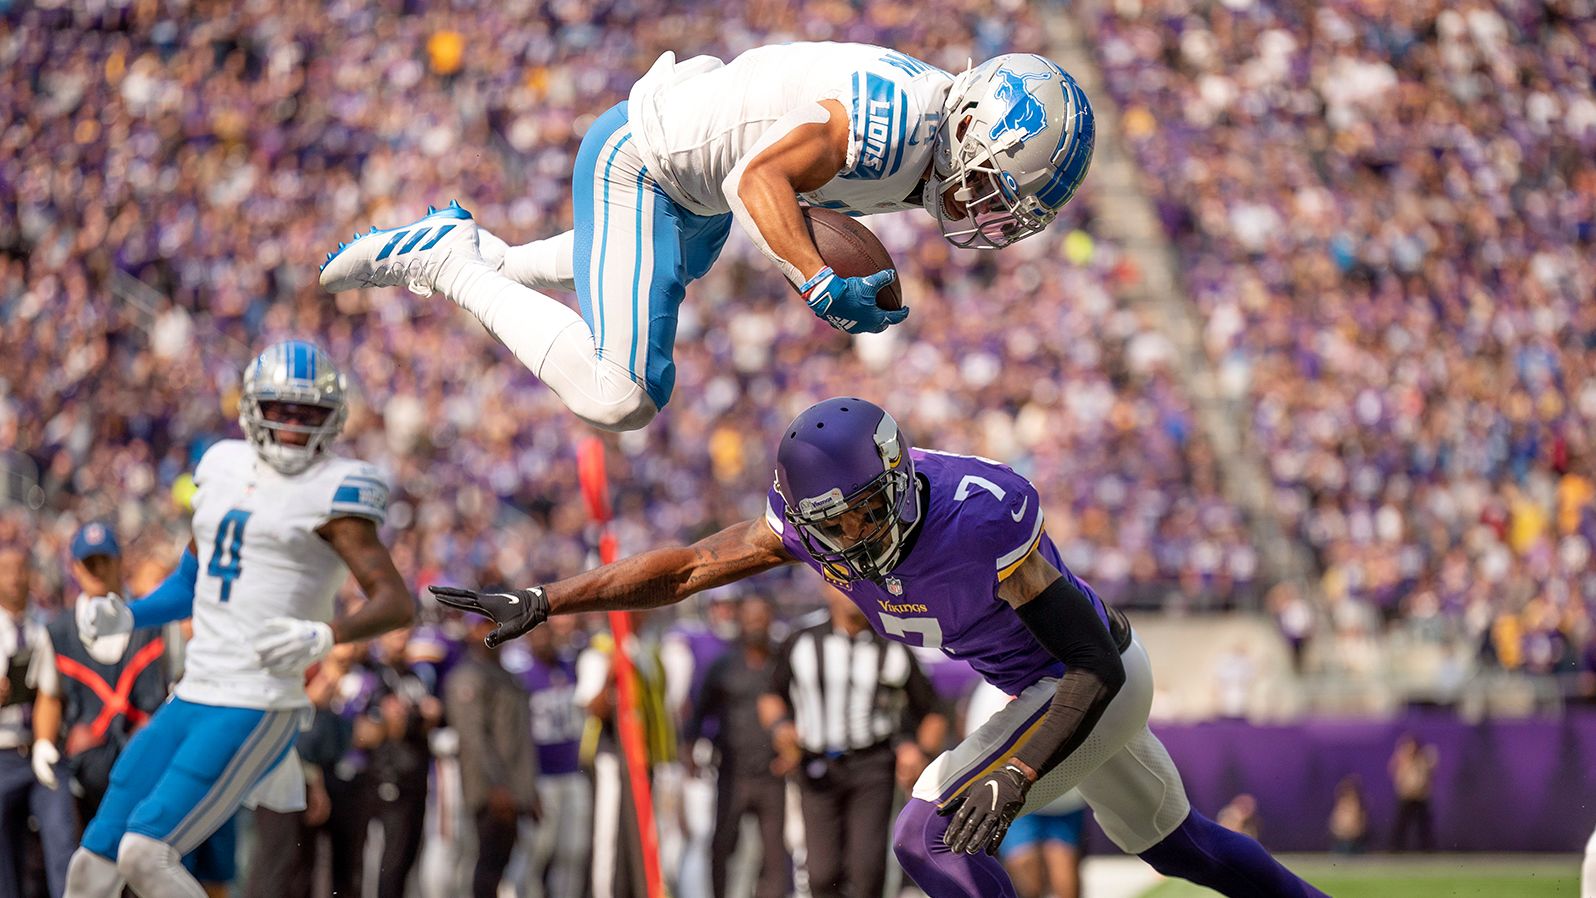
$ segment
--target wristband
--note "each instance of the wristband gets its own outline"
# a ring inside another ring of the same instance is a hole
[[[833,269],[829,266],[825,266],[815,275],[805,282],[798,288],[799,292],[807,298],[810,291],[821,284],[834,275]]]

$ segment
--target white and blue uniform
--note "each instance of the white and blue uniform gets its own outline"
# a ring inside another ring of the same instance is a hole
[[[109,793],[82,837],[85,850],[113,859],[124,833],[140,834],[188,854],[255,792],[266,805],[289,809],[304,797],[297,764],[283,764],[309,711],[302,670],[283,677],[264,670],[250,644],[267,620],[278,616],[327,622],[334,618],[334,595],[349,573],[341,558],[315,530],[334,518],[353,516],[383,522],[389,490],[373,465],[325,456],[297,475],[285,475],[263,462],[249,442],[234,440],[219,442],[204,455],[197,469],[192,526],[199,562],[192,609],[194,636],[187,648],[185,672],[172,697],[134,737],[113,768]],[[283,788],[284,801],[275,802],[256,790],[278,768],[294,780]]]
[[[800,197],[805,203],[862,215],[919,208],[915,194],[931,160],[935,135],[953,76],[894,50],[864,44],[796,43],[755,48],[726,63],[703,55],[678,64],[672,53],[663,55],[623,101],[598,118],[584,137],[574,170],[574,279],[583,317],[591,328],[598,357],[624,367],[659,409],[669,400],[675,377],[673,354],[677,310],[688,284],[705,274],[719,255],[733,220],[722,183],[778,119],[809,104],[835,99],[849,112],[851,123],[845,166],[829,183]]]

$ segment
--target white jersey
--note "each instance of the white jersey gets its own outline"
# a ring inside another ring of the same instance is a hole
[[[374,466],[354,460],[326,456],[298,475],[284,475],[259,459],[251,444],[239,439],[219,442],[207,451],[196,468],[192,526],[199,564],[193,611],[194,635],[186,650],[185,673],[174,693],[183,700],[222,706],[274,709],[308,706],[302,673],[279,677],[264,670],[249,645],[266,621],[276,616],[330,622],[334,615],[334,596],[349,573],[340,556],[315,530],[332,519],[352,516],[384,521],[389,488]]]
[[[640,154],[650,173],[672,199],[698,215],[729,213],[721,183],[776,120],[802,106],[829,99],[839,101],[852,118],[846,164],[836,178],[801,198],[809,204],[866,214],[917,208],[919,201],[909,202],[931,162],[934,136],[943,118],[943,105],[953,79],[949,73],[895,51],[873,45],[841,43],[794,43],[753,48],[727,63],[704,55],[676,65],[673,53],[664,54],[632,90],[627,111]]]

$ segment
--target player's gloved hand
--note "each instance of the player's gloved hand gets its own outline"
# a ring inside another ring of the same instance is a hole
[[[302,673],[306,667],[326,656],[334,646],[334,635],[330,626],[326,623],[287,617],[276,617],[267,620],[251,644],[262,665],[271,673],[282,676]]]
[[[74,605],[74,617],[80,639],[86,647],[90,647],[98,638],[130,634],[134,625],[131,611],[119,595],[113,592],[103,596],[85,597]]]
[[[81,598],[74,606],[74,618],[81,641],[92,658],[103,664],[114,664],[120,661],[130,644],[133,622],[132,611],[116,592],[107,595]]]
[[[54,768],[60,759],[59,751],[53,742],[43,739],[34,741],[31,752],[31,765],[36,780],[42,785],[53,790],[60,784]]]
[[[485,637],[485,644],[491,648],[522,635],[544,622],[548,618],[550,609],[545,589],[540,586],[515,591],[486,593],[460,588],[433,586],[428,589],[438,601],[447,606],[490,618],[499,625]]]
[[[896,280],[895,270],[887,269],[865,277],[840,277],[828,265],[798,289],[815,315],[836,328],[851,334],[878,333],[904,320],[910,314],[907,307],[891,311],[880,309],[875,300],[877,292]]]
[[[965,793],[938,811],[944,815],[957,811],[944,836],[945,845],[954,853],[974,854],[983,850],[990,855],[995,855],[1012,822],[1019,814],[1031,783],[1023,772],[1012,764],[1006,764],[1001,768],[979,780],[968,788]]]

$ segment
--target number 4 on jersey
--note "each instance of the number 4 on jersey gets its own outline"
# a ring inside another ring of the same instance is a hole
[[[234,509],[227,512],[218,524],[215,543],[206,572],[222,581],[218,600],[225,603],[229,600],[232,583],[242,574],[241,548],[245,533],[245,527],[252,512]]]

